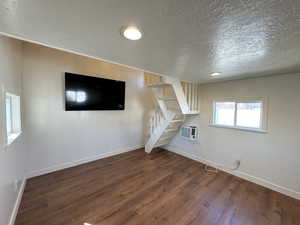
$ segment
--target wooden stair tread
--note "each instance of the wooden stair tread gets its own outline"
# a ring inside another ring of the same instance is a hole
[[[178,115],[178,114],[182,115],[182,114],[181,110],[177,109],[179,110],[175,109],[168,109],[169,111],[174,113]]]
[[[168,136],[161,136],[160,140],[159,138],[160,142],[162,140],[167,140],[174,137],[176,135],[170,135]]]
[[[164,131],[166,132],[174,132],[179,130],[176,128],[169,128]]]
[[[188,111],[190,112],[184,113],[182,114],[189,115],[196,115],[200,113],[197,111]]]
[[[175,98],[168,98],[163,97],[159,98],[159,100],[168,101],[177,101],[177,99]]]
[[[183,120],[177,119],[179,120],[174,120],[170,121],[170,123],[174,123],[183,122]]]
[[[154,84],[146,85],[149,87],[169,87],[173,85],[166,83],[158,83]]]

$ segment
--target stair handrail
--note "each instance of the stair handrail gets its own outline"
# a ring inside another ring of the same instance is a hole
[[[164,119],[163,115],[160,109],[159,108],[155,108],[155,109],[151,111],[150,115],[149,124],[150,130],[150,134],[151,136],[160,125]]]

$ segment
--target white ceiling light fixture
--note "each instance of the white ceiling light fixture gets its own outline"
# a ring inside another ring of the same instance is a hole
[[[141,31],[135,26],[127,26],[126,28],[122,30],[122,33],[125,38],[131,40],[137,40],[141,39],[142,35]]]
[[[222,74],[219,72],[214,72],[212,73],[211,74],[212,77],[220,76]]]

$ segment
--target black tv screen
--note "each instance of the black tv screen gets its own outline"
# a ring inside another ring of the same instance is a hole
[[[66,111],[96,110],[124,110],[125,106],[125,81],[120,81],[114,80],[88,76],[75,74],[71,73],[65,73],[65,107]]]

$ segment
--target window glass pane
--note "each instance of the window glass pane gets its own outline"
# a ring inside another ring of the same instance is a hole
[[[217,125],[234,126],[235,107],[235,102],[216,102],[215,104],[215,108],[214,123]]]
[[[260,128],[261,126],[261,118],[262,106],[263,106],[262,102],[246,102],[244,103],[237,103],[237,126],[243,127],[256,128]]]
[[[12,103],[11,98],[10,96],[6,96],[6,102],[5,100],[6,106],[5,105],[6,111],[6,122],[7,134],[13,133],[12,132]]]

